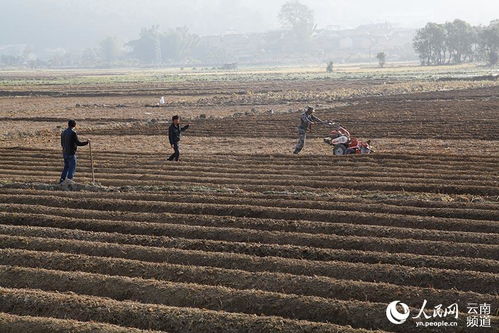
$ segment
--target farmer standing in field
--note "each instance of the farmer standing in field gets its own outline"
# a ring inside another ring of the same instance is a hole
[[[77,156],[76,157],[77,146],[84,146],[90,144],[90,139],[85,142],[80,142],[76,133],[74,129],[76,126],[76,120],[68,120],[68,128],[62,132],[61,137],[61,145],[63,150],[64,166],[60,179],[60,184],[64,183],[69,185],[74,184],[73,178],[76,170]]]
[[[188,123],[185,127],[180,127],[180,116],[176,115],[172,117],[172,123],[169,128],[169,141],[171,146],[174,151],[174,152],[168,159],[168,161],[179,161],[180,151],[180,145],[181,133],[188,129],[189,125]]]
[[[306,132],[311,130],[311,125],[314,123],[325,123],[317,117],[313,115],[314,111],[314,107],[308,106],[305,111],[301,116],[301,122],[298,128],[299,138],[293,154],[298,154],[303,149],[305,142],[306,136]]]

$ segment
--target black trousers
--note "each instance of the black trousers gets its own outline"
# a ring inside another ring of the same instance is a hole
[[[174,161],[173,160],[177,161],[179,160],[180,152],[179,143],[177,143],[173,145],[174,147],[174,153],[170,155],[171,156],[167,159],[170,161]]]

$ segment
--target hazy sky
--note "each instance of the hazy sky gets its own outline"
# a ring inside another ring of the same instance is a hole
[[[116,36],[125,40],[135,38],[142,27],[159,24],[162,30],[179,26],[188,26],[193,32],[203,35],[230,32],[256,32],[279,28],[278,12],[285,0],[0,0],[0,44],[26,43],[36,45],[82,47],[90,46],[107,36]],[[353,27],[363,24],[387,22],[406,27],[419,27],[430,21],[443,22],[457,18],[463,19],[473,24],[486,24],[493,19],[499,18],[499,0],[419,0],[415,1],[395,0],[300,0],[313,9],[319,28],[331,25],[343,27]]]

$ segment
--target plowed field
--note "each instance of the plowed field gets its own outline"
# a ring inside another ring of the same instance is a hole
[[[328,132],[317,128],[301,156],[291,155],[299,112],[288,112],[289,105],[302,103],[298,97],[292,101],[266,100],[262,107],[279,106],[284,112],[251,112],[233,117],[229,114],[252,105],[236,98],[234,107],[221,105],[220,118],[201,119],[194,113],[190,115],[191,129],[186,132],[183,157],[179,163],[167,163],[166,123],[147,121],[126,111],[85,110],[79,136],[93,139],[96,184],[92,184],[88,147],[79,148],[77,185],[71,189],[56,185],[62,167],[56,127],[79,111],[73,108],[57,111],[70,98],[81,96],[99,103],[101,97],[112,99],[122,95],[153,96],[160,87],[93,87],[55,89],[49,86],[4,88],[0,93],[4,128],[17,129],[29,121],[26,135],[7,137],[0,144],[0,332],[422,332],[412,319],[401,325],[392,325],[385,315],[387,304],[397,299],[409,305],[415,315],[426,299],[429,308],[459,304],[458,327],[433,328],[432,332],[494,332],[499,326],[499,148],[499,91],[496,84],[491,86],[419,93],[349,96],[333,107],[320,93],[302,102],[319,104],[317,115],[342,122],[360,136],[378,141],[382,149],[368,156],[335,157],[319,141]],[[161,93],[191,97],[243,94],[254,83],[256,92],[314,90],[339,89],[340,81],[329,86],[326,82],[290,82],[281,87],[270,82],[243,82],[235,84],[204,83],[198,92],[189,83]],[[469,329],[466,320],[468,303],[491,303],[491,328]],[[47,97],[53,99],[44,111],[25,110],[22,116],[12,116],[7,110],[23,110],[22,104],[38,98],[41,106]],[[348,82],[355,89],[379,84],[379,82]],[[192,107],[208,110],[203,101],[193,98]],[[48,124],[47,131],[35,132],[36,124]],[[149,112],[148,107],[135,105],[133,112]],[[445,141],[445,147],[435,144],[434,138]],[[226,150],[216,140],[228,140]],[[28,91],[38,91],[38,97],[29,97]],[[174,111],[173,104],[165,109],[168,115]],[[123,127],[115,123],[134,123]]]

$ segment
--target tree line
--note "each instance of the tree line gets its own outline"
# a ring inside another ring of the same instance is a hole
[[[413,46],[420,59],[422,65],[432,65],[459,64],[467,62],[485,62],[492,66],[498,64],[499,40],[499,20],[494,20],[487,26],[473,26],[463,20],[457,19],[452,22],[448,22],[443,24],[429,23],[424,27],[418,30],[413,41]]]
[[[144,28],[140,33],[139,38],[128,42],[123,45],[116,38],[108,37],[100,43],[100,54],[106,63],[110,64],[125,56],[146,64],[156,64],[180,61],[189,58],[198,46],[201,38],[196,34],[190,33],[187,27],[181,27],[164,32],[160,32],[158,24],[148,28]]]
[[[285,59],[291,56],[306,62],[334,52],[333,47],[324,47],[320,38],[321,32],[317,30],[313,12],[310,8],[296,0],[290,0],[283,4],[278,16],[283,30],[266,33],[249,41],[245,36],[237,37],[222,42],[224,36],[212,36],[212,38],[203,38],[189,31],[188,27],[183,27],[161,31],[158,25],[142,29],[136,39],[126,42],[114,37],[108,37],[101,41],[97,47],[67,52],[63,49],[58,49],[40,59],[36,55],[28,46],[21,55],[0,55],[0,65],[15,66],[23,65],[31,67],[69,67],[73,66],[94,67],[179,64],[184,65],[210,65],[231,64],[237,62],[237,54],[241,55],[242,59],[256,58],[273,61]],[[442,24],[430,23],[416,32],[412,45],[422,65],[460,64],[467,62],[485,62],[492,66],[498,63],[499,41],[499,20],[492,21],[488,26],[473,26],[462,20],[458,19]],[[387,55],[383,51],[376,55],[380,67],[385,66]],[[357,36],[357,43],[362,43],[362,39],[370,38],[365,31],[363,36]],[[333,64],[331,60],[327,65],[327,72],[333,72]],[[332,39],[323,37],[328,44]],[[411,60],[415,55],[409,51]],[[251,48],[246,49],[246,42]],[[344,59],[351,58],[344,55]],[[239,37],[242,41],[234,39]],[[369,48],[369,61],[371,56]]]
[[[30,54],[19,56],[0,56],[0,65],[16,66],[25,64],[31,67],[54,67],[77,66],[92,67],[99,66],[185,64],[216,63],[233,63],[230,50],[218,45],[213,45],[208,41],[193,33],[186,27],[180,27],[166,31],[161,31],[158,24],[142,29],[136,39],[125,42],[115,37],[108,37],[101,41],[97,47],[84,49],[74,52],[60,52],[53,55],[46,61],[35,59],[29,59]],[[284,3],[278,17],[285,32],[281,35],[273,35],[265,36],[261,49],[291,53],[296,52],[306,52],[312,40],[312,36],[316,30],[312,9],[295,0]]]
[[[172,29],[166,32],[160,32],[158,24],[148,28],[144,28],[140,33],[139,38],[128,42],[122,47],[115,38],[108,38],[101,42],[100,49],[100,56],[108,63],[113,63],[122,56],[134,59],[144,64],[156,64],[180,62],[195,58],[199,59],[208,58],[215,54],[222,54],[222,59],[224,51],[202,42],[200,36],[189,32],[187,27]],[[297,1],[288,1],[281,8],[279,19],[286,32],[285,40],[291,51],[309,46],[313,34],[316,29],[313,13],[311,9]],[[279,41],[266,41],[268,46]]]

